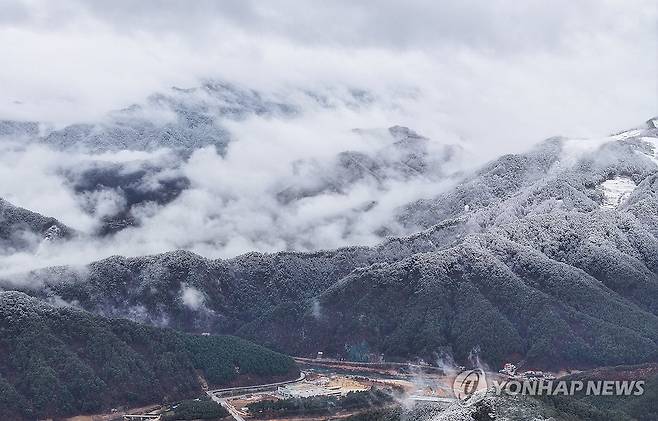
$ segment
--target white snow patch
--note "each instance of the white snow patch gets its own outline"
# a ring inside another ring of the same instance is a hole
[[[624,201],[637,186],[633,180],[627,177],[619,176],[606,181],[601,184],[603,190],[604,198],[603,204],[600,206],[603,208],[615,209]]]

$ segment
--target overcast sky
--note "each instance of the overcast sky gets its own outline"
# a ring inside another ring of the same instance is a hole
[[[657,13],[655,0],[514,0],[296,1],[290,0],[158,1],[4,0],[0,2],[0,118],[31,119],[63,123],[96,119],[111,109],[121,108],[171,86],[192,87],[202,78],[225,79],[263,90],[344,86],[367,89],[384,96],[401,95],[415,98],[399,109],[390,124],[409,124],[426,135],[450,135],[480,145],[513,149],[552,135],[595,136],[635,125],[657,113]],[[365,127],[381,123],[364,120]]]

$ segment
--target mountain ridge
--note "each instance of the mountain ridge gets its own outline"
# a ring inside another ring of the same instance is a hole
[[[94,312],[132,318],[156,324],[163,323],[188,331],[207,330],[240,335],[287,352],[310,356],[321,348],[338,356],[365,345],[369,353],[383,353],[393,358],[436,358],[445,352],[462,361],[476,347],[493,363],[519,357],[541,367],[573,366],[654,361],[658,334],[658,246],[654,210],[657,204],[656,169],[646,137],[658,136],[657,130],[650,129],[612,139],[579,156],[574,163],[562,164],[566,140],[552,139],[525,154],[505,156],[491,163],[446,194],[427,202],[435,208],[436,224],[410,236],[389,239],[376,247],[354,247],[308,253],[286,252],[271,254],[250,253],[228,260],[209,260],[182,250],[157,256],[130,258],[115,257],[91,264],[80,273],[66,268],[46,269],[26,275],[38,289],[23,288],[26,292],[45,299],[62,299]],[[617,209],[603,209],[602,181],[622,175],[637,179],[637,187]],[[358,283],[380,277],[408,279],[389,292],[404,304],[393,307],[406,310],[389,318],[391,302],[376,304],[389,287]],[[422,274],[426,265],[453,268],[437,280]],[[461,313],[460,307],[481,307],[489,321]],[[505,285],[510,298],[517,294],[524,299],[516,305],[495,288]],[[411,284],[427,287],[431,298],[422,298]],[[545,317],[524,312],[532,308],[545,308]],[[497,335],[481,330],[493,320]],[[184,298],[186,290],[199,299],[191,303]],[[455,326],[469,327],[471,333],[459,334]],[[342,332],[334,329],[344,325],[353,327]],[[426,215],[426,206],[413,211]],[[343,293],[341,287],[361,292]]]

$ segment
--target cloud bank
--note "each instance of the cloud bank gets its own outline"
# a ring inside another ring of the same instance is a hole
[[[433,138],[446,132],[490,150],[510,151],[551,135],[596,136],[633,125],[655,113],[657,16],[656,3],[650,0],[512,1],[427,1],[303,2],[288,0],[271,2],[239,1],[199,1],[193,3],[174,1],[111,2],[66,0],[55,2],[34,0],[3,2],[0,8],[0,54],[3,58],[0,76],[3,93],[0,103],[0,117],[69,122],[101,118],[107,111],[141,101],[145,96],[172,86],[194,87],[201,78],[218,78],[265,90],[281,90],[291,86],[313,90],[327,86],[348,86],[391,95],[409,92],[415,98],[399,108],[392,123],[409,126]]]
[[[341,107],[327,111],[309,112],[292,119],[256,117],[227,124],[235,138],[222,155],[214,146],[194,150],[188,158],[166,150],[150,152],[123,152],[96,154],[63,152],[42,145],[0,142],[0,164],[4,181],[0,185],[0,195],[14,204],[51,216],[79,231],[81,237],[65,242],[42,242],[36,249],[19,252],[0,251],[0,272],[14,272],[42,266],[84,263],[117,254],[131,256],[159,253],[176,249],[187,249],[212,258],[227,258],[251,251],[314,250],[353,245],[375,245],[386,235],[411,233],[412,228],[399,225],[394,219],[399,207],[424,197],[433,197],[453,183],[453,176],[463,165],[464,151],[417,135],[402,128],[388,129],[352,130],[362,115],[362,111]],[[129,190],[142,192],[147,199],[135,202],[129,213],[134,223],[112,235],[98,235],[108,218],[123,210],[131,195]],[[162,183],[179,178],[186,179],[185,188],[171,200],[159,202],[149,193],[161,191]],[[81,190],[79,186],[92,178],[91,168],[99,184],[92,190]],[[130,180],[117,187],[112,186],[115,179]]]

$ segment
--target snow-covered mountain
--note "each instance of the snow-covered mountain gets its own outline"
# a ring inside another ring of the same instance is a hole
[[[658,128],[648,127],[597,140],[549,139],[526,153],[502,156],[471,173],[459,175],[455,186],[437,196],[401,206],[397,217],[402,223],[419,230],[416,234],[388,238],[375,247],[351,247],[314,253],[284,252],[272,254],[249,253],[229,260],[212,260],[184,251],[134,258],[113,257],[83,267],[56,267],[5,279],[5,288],[18,288],[43,299],[68,303],[103,315],[120,316],[190,331],[208,331],[237,334],[292,353],[310,354],[319,349],[338,355],[355,346],[390,356],[431,358],[446,352],[463,361],[474,347],[481,347],[483,357],[494,364],[519,357],[531,365],[555,368],[655,361],[658,338],[658,171],[654,154]],[[623,177],[634,182],[611,207],[609,181]],[[377,176],[357,165],[355,171],[348,165],[345,179]],[[415,150],[421,137],[402,129]]]
[[[207,146],[215,146],[219,152],[223,153],[232,136],[225,126],[226,122],[243,120],[251,116],[293,118],[301,112],[302,104],[329,108],[337,105],[338,100],[342,106],[355,107],[368,104],[371,99],[367,92],[350,90],[339,99],[317,92],[297,91],[286,94],[267,94],[226,82],[210,80],[195,88],[172,88],[168,91],[151,95],[142,103],[109,113],[102,121],[91,123],[78,123],[58,128],[47,122],[29,122],[6,120],[0,121],[0,140],[18,138],[25,142],[35,142],[62,150],[82,150],[94,153],[128,150],[137,151],[151,151],[166,147],[186,153]]]

